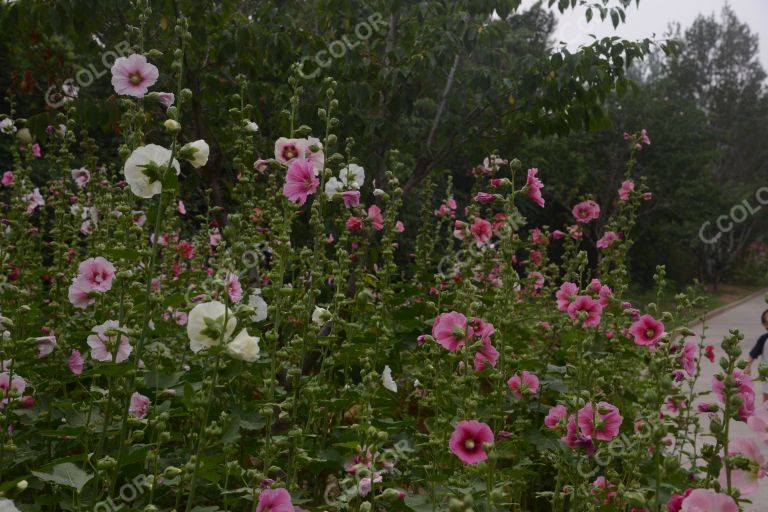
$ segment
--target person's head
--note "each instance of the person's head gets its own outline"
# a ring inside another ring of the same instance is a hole
[[[768,329],[768,309],[762,312],[761,319],[762,324],[767,331]]]

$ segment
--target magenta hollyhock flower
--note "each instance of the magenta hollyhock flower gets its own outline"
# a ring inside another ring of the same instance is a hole
[[[464,346],[466,342],[466,337],[472,335],[471,329],[467,330],[467,320],[466,316],[453,310],[452,312],[442,314],[437,316],[434,321],[432,331],[432,337],[443,347],[452,352]]]
[[[347,230],[354,232],[361,231],[363,227],[363,223],[362,219],[354,216],[350,216],[346,222],[345,226],[346,226]]]
[[[599,402],[595,410],[591,402],[588,403],[578,411],[578,424],[581,431],[585,434],[599,440],[608,441],[617,436],[623,419],[619,412],[618,408],[607,402]]]
[[[484,192],[479,192],[474,196],[474,201],[480,204],[486,204],[495,201],[497,197],[495,194]]]
[[[545,201],[541,193],[541,190],[544,186],[541,180],[537,177],[538,169],[536,168],[532,168],[527,170],[527,179],[526,183],[527,193],[530,199],[535,202],[538,206],[543,207],[545,206]]]
[[[311,162],[305,159],[295,159],[290,165],[287,172],[285,184],[283,190],[283,194],[291,201],[301,205],[305,203],[309,195],[314,193],[319,185],[319,180],[315,175],[313,166]]]
[[[730,441],[728,445],[728,454],[731,456],[740,456],[746,458],[749,462],[749,469],[740,469],[732,465],[731,472],[731,484],[738,489],[742,495],[751,493],[758,489],[759,480],[766,476],[765,459],[758,446],[752,438],[741,437]],[[719,477],[720,485],[726,488],[727,484],[727,477],[725,467],[722,467]]]
[[[572,210],[572,214],[576,220],[583,223],[587,223],[599,217],[600,213],[600,208],[598,204],[591,200],[586,200],[575,205]]]
[[[635,186],[634,182],[630,180],[625,180],[622,184],[619,190],[618,194],[621,201],[628,201],[631,191],[634,190]]]
[[[536,375],[527,371],[523,371],[521,375],[516,374],[511,377],[507,382],[508,387],[512,390],[513,394],[518,398],[522,398],[524,394],[530,394],[534,395],[537,393],[539,385],[539,380]]]
[[[640,317],[637,321],[633,323],[628,332],[633,336],[635,344],[642,346],[652,346],[656,345],[659,339],[667,334],[664,330],[664,324],[647,314]]]
[[[598,301],[596,301],[589,296],[582,295],[577,297],[568,307],[567,311],[570,318],[576,320],[580,318],[581,312],[586,312],[586,317],[582,323],[582,327],[599,326],[601,318],[602,307]]]
[[[282,488],[278,489],[266,489],[260,493],[256,511],[257,512],[294,512],[294,508],[292,502],[291,497],[287,490]]]
[[[492,236],[492,224],[486,220],[477,217],[469,230],[475,239],[476,246],[479,248],[489,242]]]
[[[594,443],[591,436],[580,431],[575,414],[568,417],[566,425],[566,431],[565,435],[561,437],[561,441],[573,449],[580,448],[584,449],[587,455],[591,456],[594,453],[595,449]]]
[[[360,202],[360,192],[356,190],[351,190],[347,191],[344,191],[340,193],[343,203],[346,208],[353,208],[358,206]]]
[[[144,97],[150,87],[155,84],[159,76],[158,68],[152,64],[148,63],[145,56],[138,54],[133,54],[127,57],[120,57],[116,59],[111,69],[112,74],[112,78],[111,82],[117,94],[132,96],[138,98]]]
[[[689,376],[694,376],[696,369],[697,343],[688,340],[684,345],[683,349],[680,355],[680,364]]]
[[[105,292],[110,290],[115,276],[115,269],[114,265],[103,257],[88,258],[79,264],[77,282],[80,288],[88,291]]]
[[[682,495],[678,494],[673,494],[670,498],[666,505],[668,512],[680,512],[684,499],[688,497],[694,489],[688,488]]]
[[[125,335],[114,334],[110,336],[106,331],[110,329],[121,329],[117,321],[109,320],[99,325],[95,326],[92,330],[95,334],[87,336],[87,342],[91,350],[91,357],[96,360],[104,362],[111,362],[115,353],[115,362],[120,363],[127,360],[133,349]]]
[[[380,208],[376,205],[372,205],[368,210],[367,214],[368,218],[371,222],[372,226],[377,230],[383,230],[383,217]]]
[[[570,305],[578,295],[579,291],[579,287],[575,283],[569,282],[564,282],[556,293],[557,305],[557,309],[561,311],[567,311]]]
[[[14,179],[14,175],[12,171],[8,170],[10,171],[5,171],[2,176],[2,180],[1,182],[3,186],[10,187],[13,183]]]
[[[752,384],[751,377],[739,369],[735,369],[732,374],[737,391],[742,401],[738,415],[741,420],[745,421],[754,414],[755,408],[755,393]],[[717,376],[712,379],[712,390],[718,397],[721,402],[725,403],[724,381],[717,378]]]
[[[451,451],[465,464],[474,464],[483,461],[487,459],[487,455],[484,449],[484,444],[493,444],[494,438],[493,432],[487,424],[474,420],[460,421],[456,427],[450,438],[449,445]]]
[[[683,501],[679,512],[738,512],[739,508],[735,501],[729,495],[717,493],[709,489],[694,489]]]
[[[601,249],[606,249],[612,245],[619,237],[617,233],[613,231],[608,231],[597,241],[596,246]]]
[[[475,353],[474,360],[474,371],[479,372],[490,366],[495,367],[499,357],[499,353],[491,343],[489,338],[483,336],[482,341],[482,347]]]
[[[81,375],[84,367],[85,361],[81,354],[78,350],[73,350],[68,360],[67,365],[70,371],[75,375]]]
[[[150,404],[150,399],[147,397],[135,391],[131,396],[129,409],[129,413],[138,418],[141,419],[145,418],[147,416]]]
[[[567,421],[568,413],[566,408],[563,404],[559,404],[549,409],[548,413],[544,419],[545,426],[551,429],[556,429],[564,427]]]

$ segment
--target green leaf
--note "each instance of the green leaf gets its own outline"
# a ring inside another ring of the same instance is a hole
[[[85,472],[72,463],[68,462],[55,466],[52,473],[47,473],[32,471],[33,475],[44,481],[73,488],[80,492],[84,487],[94,476]]]

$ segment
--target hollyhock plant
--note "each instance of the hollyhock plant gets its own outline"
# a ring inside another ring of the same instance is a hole
[[[488,457],[484,447],[485,444],[493,444],[494,440],[494,436],[491,429],[487,424],[474,420],[460,421],[456,426],[450,438],[449,446],[451,451],[465,464],[475,464],[486,460]]]
[[[260,350],[259,343],[260,339],[257,337],[249,335],[245,328],[231,341],[227,344],[226,349],[227,352],[232,358],[251,363],[255,361],[259,358]]]
[[[130,401],[129,413],[139,419],[144,419],[147,415],[149,410],[150,402],[149,398],[135,391],[131,396]]]
[[[79,168],[71,170],[71,174],[73,179],[78,187],[81,188],[85,187],[88,183],[90,179],[90,172],[84,167]]]
[[[91,350],[91,357],[95,360],[103,362],[112,362],[121,363],[127,360],[133,350],[128,337],[117,332],[125,329],[114,320],[109,320],[92,328],[93,333],[87,337],[87,343]]]
[[[591,200],[586,200],[575,205],[572,210],[572,214],[576,220],[582,223],[587,223],[599,217],[600,215],[600,208],[598,204]]]
[[[104,293],[110,290],[115,276],[115,269],[114,265],[103,257],[88,258],[78,265],[78,275],[76,282],[79,288],[92,292],[92,291]]]
[[[612,245],[619,237],[617,233],[613,231],[608,231],[597,241],[596,246],[601,249],[606,249]]]
[[[256,508],[256,512],[294,512],[291,496],[286,489],[266,489],[261,492]]]
[[[742,465],[731,466],[731,484],[739,490],[742,495],[750,494],[758,489],[759,484],[759,480],[766,476],[765,459],[754,439],[744,437],[731,440],[728,445],[728,456],[739,456],[747,459],[748,469],[741,469]],[[719,479],[721,486],[727,487],[728,483],[725,466],[720,471]]]
[[[200,139],[186,144],[179,150],[179,157],[189,162],[193,167],[198,168],[204,166],[208,161],[210,149],[208,144],[204,140]]]
[[[572,302],[575,300],[579,293],[579,288],[576,284],[569,282],[564,282],[556,293],[557,305],[557,309],[564,312],[567,311]]]
[[[242,300],[243,294],[243,290],[239,279],[237,275],[232,273],[228,273],[225,280],[225,284],[229,300],[233,303],[238,303]]]
[[[551,407],[544,419],[545,426],[551,429],[562,429],[566,427],[568,416],[568,412],[565,406],[559,403],[558,405]]]
[[[68,369],[75,375],[81,375],[85,364],[85,360],[82,356],[78,350],[72,350],[71,354],[67,362]]]
[[[680,363],[682,367],[690,377],[695,376],[696,368],[697,344],[692,341],[687,341],[684,345],[680,357]]]
[[[2,185],[6,187],[10,187],[13,185],[14,179],[14,173],[11,171],[5,171],[2,176],[2,180],[1,181]]]
[[[665,328],[663,323],[646,314],[640,317],[637,321],[633,323],[629,330],[636,344],[640,346],[655,346],[660,338],[666,336]]]
[[[486,244],[491,240],[492,234],[492,230],[491,223],[483,219],[477,218],[473,223],[470,229],[471,233],[475,239],[475,243],[478,248]]]
[[[540,207],[545,207],[545,201],[542,195],[541,190],[544,186],[541,180],[537,176],[538,172],[538,168],[532,168],[527,170],[527,176],[526,187],[529,198]]]
[[[599,402],[595,408],[591,402],[588,403],[578,411],[577,419],[580,430],[587,435],[596,439],[604,441],[609,441],[619,434],[619,429],[623,420],[617,407],[607,402]]]
[[[537,394],[539,385],[539,380],[536,375],[527,371],[523,371],[520,375],[516,374],[511,377],[507,382],[507,386],[511,389],[513,393],[517,398],[521,398],[525,395],[529,394],[533,395]]]
[[[475,354],[474,359],[474,369],[477,373],[489,367],[495,367],[497,363],[500,354],[491,343],[490,339],[486,337],[482,337],[482,342],[481,346]]]
[[[155,84],[159,76],[158,68],[152,64],[148,63],[145,56],[138,54],[133,54],[127,57],[118,57],[111,68],[112,78],[111,82],[117,94],[132,96],[138,98],[143,98],[146,94],[151,86]]]
[[[741,400],[741,405],[739,409],[738,416],[742,421],[746,421],[754,412],[755,408],[755,393],[752,385],[752,381],[751,377],[739,369],[735,369],[732,374],[735,384],[735,389]],[[725,382],[716,376],[712,380],[712,390],[721,402],[725,403]]]
[[[437,316],[434,321],[432,331],[432,336],[441,346],[450,351],[455,351],[464,346],[466,342],[466,338],[473,335],[468,331],[467,324],[467,318],[462,314],[455,311],[442,314]]]
[[[379,231],[383,229],[383,218],[381,210],[377,205],[372,205],[367,212],[368,219],[371,223],[374,229]]]
[[[566,422],[566,433],[561,437],[561,441],[571,448],[574,449],[583,449],[588,456],[591,456],[595,450],[595,446],[591,436],[585,433],[580,429],[576,415],[570,415]]]
[[[27,214],[30,215],[37,209],[40,207],[45,206],[45,201],[38,188],[33,188],[35,189],[24,197],[27,204],[26,209]]]
[[[583,295],[575,297],[577,298],[569,305],[567,310],[569,317],[578,321],[583,314],[584,316],[582,327],[586,327],[599,326],[601,319],[602,307],[598,301],[596,301],[589,296]]]
[[[314,168],[311,162],[305,159],[295,159],[289,166],[283,191],[283,194],[291,201],[300,205],[305,204],[307,198],[315,192],[320,183],[314,172]]]
[[[627,201],[629,198],[632,191],[634,190],[635,186],[634,182],[630,180],[624,180],[622,184],[618,194],[621,201]]]

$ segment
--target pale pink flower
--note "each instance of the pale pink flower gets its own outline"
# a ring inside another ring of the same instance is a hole
[[[432,331],[432,337],[442,346],[450,351],[455,351],[465,345],[466,337],[471,335],[467,328],[467,320],[466,316],[453,310],[452,312],[442,314],[437,316],[434,321]]]
[[[360,192],[356,190],[350,190],[348,191],[344,191],[340,194],[343,202],[346,208],[353,208],[358,206],[360,202]]]
[[[599,217],[600,213],[600,208],[598,204],[591,200],[586,200],[575,205],[572,210],[572,214],[576,220],[583,223],[587,223]]]
[[[97,257],[85,260],[79,264],[77,281],[82,289],[89,291],[105,292],[110,290],[115,276],[115,268],[112,263],[102,257]]]
[[[537,393],[539,385],[539,380],[536,375],[527,371],[523,371],[521,375],[516,374],[511,377],[507,382],[508,387],[512,390],[513,394],[518,398],[522,398],[523,395],[531,394],[534,395]]]
[[[664,330],[664,324],[647,314],[642,316],[630,327],[629,332],[633,337],[635,344],[642,346],[652,346],[656,345],[659,339],[667,334]]]
[[[690,494],[683,500],[680,512],[738,512],[739,508],[733,498],[726,494],[721,494],[709,489],[693,489]]]
[[[449,445],[450,450],[465,464],[474,464],[486,460],[488,456],[485,451],[484,444],[493,444],[494,440],[493,432],[487,424],[474,420],[459,422],[456,427],[450,438]]]
[[[534,271],[529,274],[529,278],[533,279],[533,286],[536,291],[542,288],[545,282],[545,276],[538,271]]]
[[[298,144],[298,139],[289,139],[281,136],[275,143],[275,159],[284,164],[289,164],[300,156],[300,150]]]
[[[403,233],[405,231],[405,227],[402,221],[398,220],[395,224],[395,228],[399,233]]]
[[[43,336],[35,338],[36,345],[38,350],[38,358],[43,358],[49,356],[53,351],[57,345],[57,341],[55,335],[51,335]]]
[[[603,309],[599,302],[586,295],[579,296],[569,305],[567,310],[569,317],[575,320],[579,319],[581,312],[585,312],[586,316],[582,324],[583,327],[597,326],[600,324],[602,309]]]
[[[112,74],[112,78],[111,82],[117,94],[132,96],[138,98],[144,97],[150,87],[155,84],[159,76],[158,68],[152,64],[148,63],[145,56],[138,54],[133,54],[127,57],[120,57],[116,59],[111,69]]]
[[[541,190],[544,186],[541,180],[537,177],[538,169],[536,168],[532,168],[527,171],[527,180],[526,184],[528,197],[541,207],[545,207],[545,201],[541,193]]]
[[[367,214],[370,221],[375,230],[383,230],[383,217],[380,208],[376,205],[372,205],[368,210]]]
[[[14,180],[14,176],[13,172],[9,170],[10,171],[5,171],[2,176],[2,182],[1,180],[2,185],[8,187],[12,186]]]
[[[619,237],[617,233],[613,231],[608,231],[597,241],[596,246],[601,249],[605,249],[611,246]]]
[[[73,350],[68,360],[67,365],[70,371],[75,375],[79,376],[82,372],[84,367],[85,361],[81,354],[78,350]]]
[[[119,325],[117,321],[109,320],[99,325],[95,326],[92,330],[95,334],[87,336],[87,342],[91,350],[91,357],[96,360],[104,362],[112,362],[114,353],[114,360],[117,364],[123,362],[129,357],[133,349],[125,335],[115,333],[110,335],[106,332],[111,329],[118,330],[122,329]]]
[[[606,402],[599,402],[595,410],[592,403],[588,403],[578,411],[578,424],[581,431],[585,434],[599,440],[608,441],[614,438],[619,434],[619,430],[623,419],[619,412],[618,408],[611,404]]]
[[[30,215],[34,212],[34,210],[45,205],[45,201],[38,188],[34,188],[33,192],[28,193],[24,196],[24,200],[27,202],[26,213]]]
[[[173,105],[175,101],[175,97],[174,93],[166,92],[157,92],[157,99],[161,105],[167,108]]]
[[[757,433],[759,438],[766,444],[768,445],[768,412],[763,408],[759,408],[756,412],[747,419],[747,424],[751,431]]]
[[[71,174],[74,181],[78,188],[82,188],[86,186],[90,179],[90,172],[84,167],[79,168],[71,170]]]
[[[291,201],[301,205],[305,203],[309,195],[314,193],[319,185],[319,181],[314,173],[314,169],[311,162],[305,159],[296,159],[290,165],[287,172],[286,179],[283,190],[283,194]]]
[[[687,341],[684,345],[680,357],[680,363],[683,368],[691,377],[695,375],[696,367],[697,345],[694,341]]]
[[[177,211],[180,215],[184,215],[187,213],[185,204],[184,203],[182,200],[179,200],[177,204]]]
[[[131,396],[129,409],[129,413],[138,418],[142,419],[146,417],[148,413],[150,404],[150,399],[147,397],[135,391]]]
[[[95,293],[92,293],[90,289],[84,288],[88,283],[81,282],[76,276],[73,281],[68,290],[68,298],[70,302],[74,307],[82,309],[87,307],[95,302]]]
[[[234,303],[239,303],[243,296],[243,291],[238,276],[235,274],[231,273],[227,275],[225,286],[227,290],[228,296],[230,301]]]
[[[731,470],[731,484],[739,490],[743,496],[753,492],[758,489],[759,480],[766,476],[765,459],[755,441],[750,438],[742,437],[730,441],[728,445],[728,454],[731,456],[740,456],[749,460],[749,469],[739,469],[732,465]],[[719,477],[721,486],[726,487],[727,483],[727,479],[725,467],[722,467]]]
[[[491,223],[486,220],[477,217],[473,223],[470,230],[475,240],[475,243],[478,248],[481,247],[490,241],[492,236],[492,228]]]
[[[567,311],[570,305],[578,295],[579,291],[579,287],[575,283],[569,282],[564,282],[556,293],[557,305],[557,309],[561,311]]]
[[[755,393],[752,384],[751,377],[739,369],[734,369],[732,376],[735,381],[735,388],[742,402],[738,414],[739,419],[745,421],[754,414],[755,408]],[[712,380],[712,390],[721,402],[725,403],[725,382],[716,376]]]
[[[625,180],[622,184],[618,194],[621,201],[626,201],[629,199],[631,191],[634,190],[635,186],[634,182],[630,180]]]
[[[461,241],[465,238],[467,230],[467,225],[464,221],[455,220],[454,225],[453,236]]]
[[[11,399],[8,395],[11,390],[15,391],[20,395],[24,393],[27,383],[21,376],[14,375],[12,379],[8,372],[2,372],[0,375],[0,390],[2,390],[0,404],[0,408],[4,408],[9,403]]]
[[[640,137],[641,143],[647,145],[651,145],[651,142],[649,138],[648,133],[646,129],[642,129],[640,133]]]
[[[41,152],[41,147],[39,143],[34,143],[31,148],[32,150],[31,152],[33,157],[37,159],[41,157],[42,153]]]

